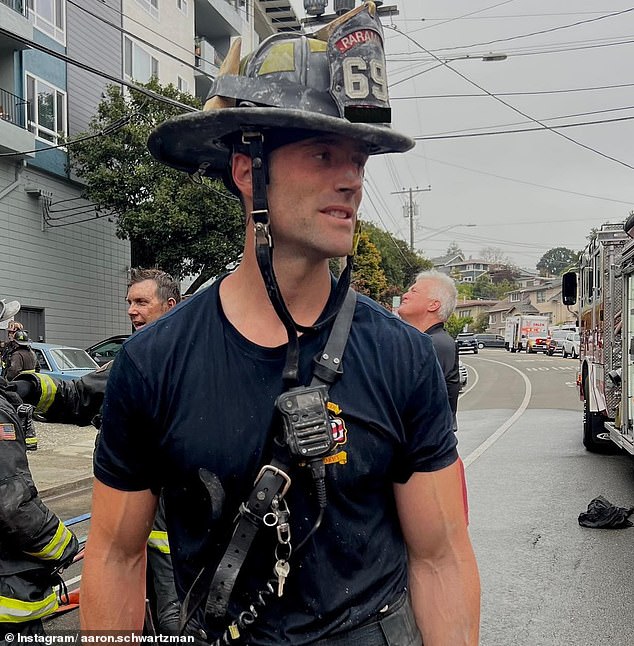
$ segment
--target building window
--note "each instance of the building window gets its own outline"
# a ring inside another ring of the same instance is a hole
[[[67,120],[66,93],[42,80],[28,74],[26,76],[27,98],[30,104],[29,125],[29,130],[39,138],[56,145],[67,135]]]
[[[159,67],[158,60],[149,54],[147,51],[127,37],[124,37],[124,74],[127,80],[133,80],[142,83],[146,83],[153,77],[158,78],[159,72]]]
[[[188,13],[188,0],[177,0],[177,7],[186,17]]]
[[[546,301],[545,292],[543,291],[538,291],[536,295],[536,299],[537,303],[543,303]]]
[[[150,15],[157,19],[159,18],[159,0],[136,0],[137,4],[144,8]]]
[[[184,93],[188,93],[189,91],[189,86],[188,82],[184,79],[178,75],[177,80],[177,88],[179,92]]]
[[[471,317],[471,310],[469,309],[465,309],[467,310],[461,310],[459,313],[458,317],[460,318],[464,318]]]
[[[52,37],[63,44],[65,44],[65,0],[27,0],[27,5],[29,12],[29,16],[35,27]]]
[[[520,293],[516,293],[518,292],[514,293],[511,293],[510,296],[510,301],[513,302],[519,302],[520,300]]]

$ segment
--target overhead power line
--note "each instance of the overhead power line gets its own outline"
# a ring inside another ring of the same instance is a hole
[[[155,44],[129,31],[107,19],[94,13],[72,0],[67,0],[68,3],[76,7],[87,14],[125,35],[129,36],[135,40],[172,59],[191,69],[195,70],[213,80],[212,76],[206,73],[199,67],[178,57]],[[184,50],[193,55],[191,51],[179,44],[164,37],[164,35],[150,29],[144,24],[144,28],[160,37],[164,40]],[[208,61],[201,59],[209,63],[214,64],[214,61]],[[128,20],[128,16],[125,16]]]
[[[634,166],[578,141],[570,137],[559,131],[560,127],[551,127],[521,110],[487,90],[468,77],[445,62],[433,54],[411,36],[403,32],[399,32],[406,38],[416,45],[423,51],[432,56],[440,63],[444,65],[455,74],[470,84],[505,106],[529,120],[578,146],[623,166],[634,170]],[[396,29],[394,26],[389,28]]]
[[[84,63],[27,38],[19,35],[5,28],[0,26],[0,35],[6,36],[23,43],[34,49],[41,51],[53,57],[61,60],[118,84],[123,85],[129,88],[137,91],[153,99],[179,108],[188,112],[193,112],[198,110],[192,106],[159,94],[153,91],[90,66]]]
[[[634,7],[618,11],[592,18],[568,24],[518,35],[467,45],[458,46],[454,46],[443,48],[438,51],[452,51],[460,49],[465,49],[481,47],[485,47],[491,45],[545,34],[576,27],[581,25],[588,24],[626,14],[634,11]]]

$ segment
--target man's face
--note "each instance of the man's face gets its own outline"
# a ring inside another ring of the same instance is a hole
[[[170,303],[160,300],[157,293],[157,287],[154,280],[149,279],[134,284],[129,287],[127,295],[128,309],[128,314],[133,325],[136,330],[157,319],[170,309]]]
[[[271,154],[270,165],[270,181],[268,195],[272,229],[277,251],[286,252],[295,256],[318,259],[346,256],[351,250],[357,214],[361,200],[365,164],[368,157],[365,146],[348,137],[324,135],[282,146]]]
[[[423,280],[416,281],[402,297],[401,304],[398,310],[399,316],[410,323],[416,322],[417,326],[430,320],[430,318],[440,305],[440,301],[431,294],[432,282],[429,280]]]

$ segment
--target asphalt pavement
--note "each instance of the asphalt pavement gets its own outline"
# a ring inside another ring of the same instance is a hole
[[[38,439],[38,450],[27,452],[30,469],[41,497],[48,497],[76,489],[86,485],[92,481],[92,458],[97,430],[91,425],[84,427],[67,424],[58,424],[35,422]]]

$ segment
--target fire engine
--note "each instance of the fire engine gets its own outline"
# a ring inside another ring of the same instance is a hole
[[[578,275],[573,271],[564,275],[562,281],[562,293],[564,305],[577,305],[580,330],[580,363],[577,381],[580,397],[584,404],[583,425],[583,444],[590,451],[598,453],[614,453],[620,448],[634,454],[633,422],[634,418],[634,275],[634,242],[627,233],[634,235],[634,217],[630,217],[625,224],[605,224],[597,231],[581,255]]]

